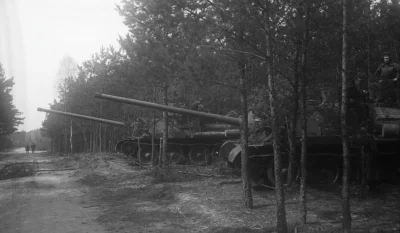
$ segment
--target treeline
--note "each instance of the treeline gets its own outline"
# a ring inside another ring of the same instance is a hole
[[[32,130],[27,132],[25,131],[21,131],[15,132],[9,135],[4,135],[0,136],[0,150],[7,149],[25,147],[25,145],[35,143],[36,145],[36,150],[50,150],[51,148],[50,138],[43,136],[41,131],[39,130],[41,129],[35,129],[37,130]]]
[[[256,0],[235,2],[226,0],[220,1],[199,0],[195,1],[180,0],[176,1],[124,1],[118,8],[130,33],[118,39],[122,49],[103,48],[90,59],[79,66],[77,72],[67,72],[59,88],[59,98],[51,105],[51,109],[60,110],[126,122],[130,125],[138,118],[148,118],[152,116],[151,110],[95,99],[92,94],[99,92],[161,103],[173,103],[187,108],[200,99],[205,111],[221,114],[238,113],[240,108],[240,94],[239,77],[244,73],[250,110],[264,120],[264,126],[269,126],[269,116],[266,60],[273,57],[273,68],[276,79],[277,101],[280,106],[277,113],[280,125],[286,125],[292,116],[293,108],[297,108],[298,90],[305,29],[305,9],[308,13],[307,76],[307,99],[319,102],[323,99],[337,107],[340,99],[341,25],[341,5],[339,1],[287,1],[272,2]],[[354,0],[348,4],[348,52],[348,76],[352,78],[361,73],[367,76],[380,64],[383,51],[390,51],[396,59],[400,50],[400,11],[398,2]],[[48,115],[42,127],[53,142],[54,150],[71,151],[70,132],[73,136],[74,152],[86,150],[94,151],[110,149],[121,138],[131,136],[130,129],[121,130],[112,126],[102,125],[80,120],[67,120],[62,116]],[[270,24],[272,54],[267,56],[265,38],[266,23]],[[268,7],[270,13],[267,23],[265,11]]]
[[[51,148],[50,139],[47,137],[43,136],[43,134],[40,129],[37,129],[26,132],[27,131],[19,131],[12,134],[8,136],[10,140],[11,144],[11,146],[15,148],[18,147],[25,147],[25,145],[35,143],[36,145],[36,150],[50,150]]]
[[[13,102],[13,97],[11,93],[13,88],[14,84],[13,78],[7,78],[5,74],[5,70],[0,62],[0,150],[3,149],[12,147],[12,142],[8,136],[17,130],[18,125],[22,124],[23,118],[20,117],[21,113],[16,108]]]
[[[1,135],[0,138],[0,151],[5,149],[9,149],[14,147],[13,143],[10,137],[9,136]]]

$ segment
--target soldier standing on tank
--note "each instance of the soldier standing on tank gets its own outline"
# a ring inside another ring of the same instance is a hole
[[[389,53],[385,53],[383,59],[384,57],[384,62],[378,68],[374,74],[378,82],[377,87],[377,91],[376,96],[378,101],[386,102],[390,100],[388,99],[393,99],[396,105],[400,106],[400,68],[398,64],[393,62],[391,58]]]

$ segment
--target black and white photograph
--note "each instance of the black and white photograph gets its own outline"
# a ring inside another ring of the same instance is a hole
[[[400,233],[400,0],[0,0],[0,233]]]

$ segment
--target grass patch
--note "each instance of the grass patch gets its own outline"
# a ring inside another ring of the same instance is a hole
[[[213,227],[207,232],[210,233],[262,233],[266,232],[265,230],[261,229],[253,229],[246,227],[236,227],[238,228],[230,227]],[[271,229],[270,229],[271,231],[273,230]]]
[[[106,176],[94,173],[91,173],[78,180],[78,182],[91,187],[98,186],[103,184],[108,180]]]

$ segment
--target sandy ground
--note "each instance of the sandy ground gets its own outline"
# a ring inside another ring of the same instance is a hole
[[[157,176],[153,170],[148,167],[141,169],[135,166],[124,156],[112,154],[83,154],[66,157],[58,157],[45,153],[26,156],[18,154],[0,155],[0,165],[9,161],[28,160],[44,161],[39,164],[39,170],[45,170],[49,172],[40,172],[33,176],[9,179],[0,181],[0,232],[169,232],[173,233],[196,232],[224,233],[231,232],[239,233],[274,232],[275,222],[275,191],[266,189],[253,191],[255,209],[247,210],[241,205],[241,184],[237,182],[239,178],[226,171],[222,164],[206,167],[173,166],[169,171],[163,171],[162,176]],[[362,199],[354,196],[352,203],[353,232],[400,232],[400,186],[386,184],[379,187],[381,192]],[[340,232],[341,220],[340,186],[328,187],[310,187],[308,193],[308,224],[298,228],[298,232]],[[290,233],[297,226],[299,217],[297,201],[298,186],[285,191],[286,205],[286,214]]]
[[[95,221],[99,211],[94,209],[88,208],[81,204],[81,197],[86,193],[87,189],[76,184],[73,178],[72,171],[53,171],[58,169],[51,162],[53,157],[45,153],[37,153],[28,155],[19,153],[0,153],[0,164],[19,163],[30,163],[35,161],[39,161],[39,169],[44,170],[54,170],[51,172],[40,172],[36,175],[19,178],[13,178],[5,180],[0,180],[0,233],[10,233],[41,232],[46,233],[93,232],[106,232],[99,223]]]

